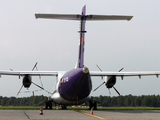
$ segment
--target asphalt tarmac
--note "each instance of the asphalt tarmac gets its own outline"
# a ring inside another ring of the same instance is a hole
[[[109,120],[160,120],[160,110],[144,110],[146,111],[140,110],[97,110],[93,111],[93,114],[95,115],[90,115],[90,111],[88,110],[43,110],[43,115],[39,115],[40,111],[38,110],[0,110],[0,120],[30,120],[28,119],[35,120],[96,120],[100,119]]]

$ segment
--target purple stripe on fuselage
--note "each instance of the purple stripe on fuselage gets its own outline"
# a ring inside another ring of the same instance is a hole
[[[59,87],[58,89],[61,97],[66,100],[73,101],[77,101],[85,98],[90,94],[92,87],[90,76],[89,72],[87,73],[82,72],[83,68],[76,68],[78,69],[74,69],[68,72],[61,78],[61,82],[59,83]]]

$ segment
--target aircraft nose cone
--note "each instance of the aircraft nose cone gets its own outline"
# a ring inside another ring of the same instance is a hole
[[[89,69],[87,67],[83,67],[82,71],[84,72],[82,73],[86,73],[85,74],[89,72]]]

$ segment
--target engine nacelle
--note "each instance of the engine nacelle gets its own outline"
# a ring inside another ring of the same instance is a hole
[[[112,88],[113,86],[114,84],[115,86],[116,80],[116,76],[106,76],[105,79],[105,84],[107,88]]]
[[[29,88],[31,84],[32,80],[31,82],[31,77],[29,75],[25,75],[23,78],[23,79],[22,83],[25,88]]]

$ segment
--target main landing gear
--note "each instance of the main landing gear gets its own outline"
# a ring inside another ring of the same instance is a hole
[[[54,101],[50,100],[48,101],[46,101],[45,104],[45,109],[52,109],[52,102]],[[61,105],[62,110],[66,110],[67,109],[66,105]]]
[[[93,110],[97,110],[97,102],[95,100],[94,104],[90,99],[89,104],[89,109],[90,111],[93,107]]]
[[[66,110],[67,109],[66,105],[61,105],[62,110]]]
[[[52,101],[50,100],[48,101],[46,101],[45,104],[45,109],[52,109]]]

